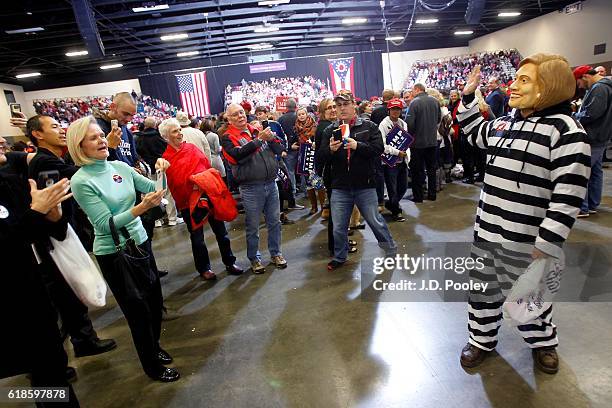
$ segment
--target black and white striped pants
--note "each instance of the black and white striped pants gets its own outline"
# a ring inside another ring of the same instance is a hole
[[[487,351],[493,350],[497,344],[497,335],[503,319],[502,308],[504,302],[487,303],[489,302],[477,302],[470,300],[468,303],[468,319],[469,343],[477,347]],[[556,347],[558,344],[557,332],[556,327],[552,321],[552,305],[537,318],[527,324],[519,325],[518,329],[523,338],[530,348]]]

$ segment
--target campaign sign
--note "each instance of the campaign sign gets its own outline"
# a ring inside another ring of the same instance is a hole
[[[297,174],[304,175],[308,175],[315,170],[314,159],[315,152],[311,144],[307,143],[301,143],[298,156],[298,161]]]
[[[406,151],[412,144],[415,138],[409,133],[396,125],[391,130],[386,137],[387,146],[388,145],[402,151]],[[380,158],[388,165],[392,167],[395,166],[400,158],[399,156],[383,153]]]

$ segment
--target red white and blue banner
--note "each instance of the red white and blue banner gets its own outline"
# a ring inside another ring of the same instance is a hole
[[[202,70],[202,72],[178,75],[176,75],[182,108],[182,110],[192,115],[201,117],[206,115],[210,115],[210,107],[208,95],[208,87],[206,77],[206,72]]]
[[[341,90],[348,90],[354,93],[355,92],[354,71],[354,57],[346,57],[348,58],[328,59],[328,63],[330,72],[331,84],[332,90],[334,94]]]

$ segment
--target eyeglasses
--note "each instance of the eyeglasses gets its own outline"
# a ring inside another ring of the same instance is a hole
[[[337,107],[335,106],[337,105],[330,105],[326,107],[325,110],[331,110]]]

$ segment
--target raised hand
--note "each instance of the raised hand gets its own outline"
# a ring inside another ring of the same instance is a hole
[[[464,88],[463,93],[464,95],[468,95],[473,94],[480,84],[481,82],[481,65],[476,65],[467,78],[467,82]]]
[[[57,207],[60,203],[72,197],[72,193],[69,193],[70,187],[70,182],[65,178],[51,186],[41,190],[38,189],[36,183],[33,179],[28,179],[31,189],[30,193],[32,198],[31,209],[46,215],[53,209]]]

